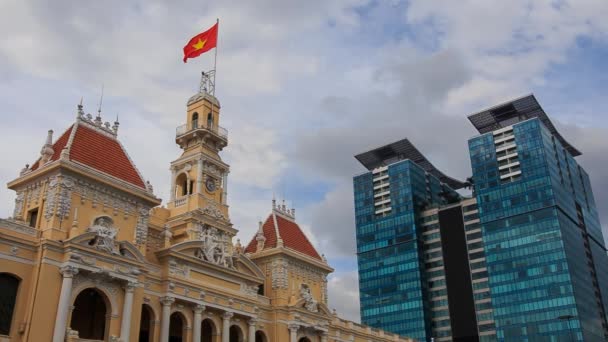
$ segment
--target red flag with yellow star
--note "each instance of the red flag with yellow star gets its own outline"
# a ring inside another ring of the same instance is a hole
[[[183,60],[185,64],[189,58],[194,58],[216,47],[217,43],[218,28],[219,22],[212,27],[206,31],[195,36],[183,47],[184,54]]]

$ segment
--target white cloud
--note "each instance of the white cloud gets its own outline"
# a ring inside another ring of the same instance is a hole
[[[337,272],[330,276],[328,280],[328,305],[331,310],[335,309],[340,317],[356,322],[360,322],[358,277],[357,272],[353,271],[349,272]]]

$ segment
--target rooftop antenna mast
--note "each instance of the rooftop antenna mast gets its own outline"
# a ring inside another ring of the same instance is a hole
[[[104,85],[102,84],[101,94],[98,109],[98,115],[100,118],[101,114],[101,110],[103,101],[104,91]]]

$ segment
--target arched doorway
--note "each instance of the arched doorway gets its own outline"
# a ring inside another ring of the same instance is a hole
[[[0,273],[0,335],[10,335],[11,326],[12,324],[14,311],[20,279],[8,273]]]
[[[311,342],[311,340],[307,337],[304,337],[300,338],[298,342]]]
[[[78,294],[74,302],[74,308],[71,319],[70,328],[78,332],[79,338],[93,340],[105,340],[106,330],[106,322],[108,315],[108,309],[107,300],[101,292],[93,288],[87,288]]]
[[[216,329],[215,325],[211,319],[204,319],[201,324],[201,342],[213,342],[213,338],[216,334]]]
[[[229,334],[229,342],[243,342],[243,335],[242,331],[239,326],[234,325],[230,327]]]
[[[183,333],[185,325],[185,320],[182,314],[178,312],[174,312],[170,317],[169,341],[170,342],[183,342]]]
[[[139,338],[138,341],[141,342],[148,342],[152,341],[153,337],[152,321],[154,320],[154,313],[151,307],[147,304],[143,304],[142,306],[140,324]]]
[[[264,332],[260,331],[256,331],[255,336],[255,342],[268,342],[268,340]]]

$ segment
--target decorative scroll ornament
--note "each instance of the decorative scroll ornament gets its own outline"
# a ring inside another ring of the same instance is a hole
[[[228,221],[228,219],[219,209],[216,205],[212,204],[210,204],[202,210],[203,214],[206,214],[211,216],[217,219],[221,219],[227,221]]]
[[[215,228],[206,226],[202,228],[201,236],[202,246],[195,252],[195,256],[201,259],[212,263],[218,265],[233,269],[235,268],[234,265],[233,256],[230,252],[229,246],[230,242],[228,237],[224,232],[219,231]]]
[[[304,284],[302,284],[300,290],[300,295],[303,300],[304,298],[304,306],[308,311],[313,312],[318,312],[318,304],[316,300],[314,299],[308,286]]]
[[[89,244],[97,249],[108,253],[115,254],[119,254],[119,250],[117,247],[116,240],[117,230],[113,226],[113,220],[106,216],[102,216],[95,220],[93,226],[88,229],[89,232],[95,232],[96,236]]]

